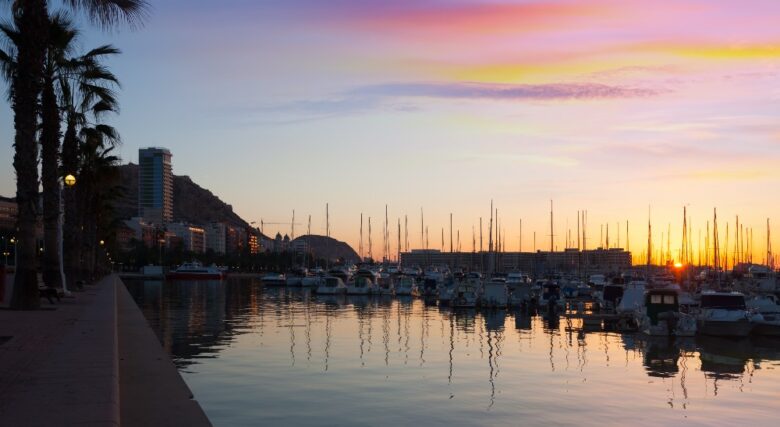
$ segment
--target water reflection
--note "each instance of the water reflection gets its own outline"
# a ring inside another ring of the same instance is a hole
[[[487,410],[496,421],[512,423],[520,413],[561,424],[586,423],[576,414],[607,411],[613,422],[630,411],[624,407],[603,406],[604,393],[637,397],[633,411],[666,407],[674,411],[658,414],[658,421],[681,421],[681,411],[687,420],[722,422],[729,417],[730,402],[746,405],[735,393],[753,393],[748,406],[771,408],[780,389],[776,367],[780,365],[780,341],[770,338],[735,340],[714,337],[670,338],[606,332],[599,326],[553,312],[459,309],[433,306],[413,297],[318,296],[305,289],[267,288],[252,280],[162,283],[158,281],[127,282],[128,289],[215,423],[229,420],[239,424],[288,420],[300,424],[316,424],[324,418],[310,417],[314,410],[340,424],[397,424],[423,415],[434,422],[479,423]],[[382,417],[345,419],[338,407],[354,403],[380,411]],[[300,410],[300,401],[306,401],[310,412]]]

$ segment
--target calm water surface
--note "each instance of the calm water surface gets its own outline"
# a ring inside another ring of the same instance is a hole
[[[400,425],[423,422],[428,425],[683,425],[780,425],[780,341],[767,339],[733,340],[702,337],[672,340],[584,329],[579,320],[514,311],[461,311],[429,306],[420,299],[380,297],[317,297],[302,289],[264,288],[257,280],[231,279],[225,282],[209,281],[164,283],[159,281],[127,282],[128,288],[214,425]]]

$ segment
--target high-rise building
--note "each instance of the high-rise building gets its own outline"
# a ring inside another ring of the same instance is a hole
[[[171,221],[173,217],[173,180],[171,164],[171,154],[169,150],[164,148],[151,147],[139,149],[139,172],[138,181],[139,185],[138,200],[139,216],[146,221],[159,224],[163,224]]]

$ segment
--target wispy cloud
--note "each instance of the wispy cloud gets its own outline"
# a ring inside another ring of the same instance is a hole
[[[251,110],[263,114],[262,122],[279,123],[290,123],[351,115],[379,109],[406,112],[420,111],[420,107],[414,103],[417,99],[437,99],[488,100],[501,102],[575,100],[584,101],[600,99],[634,98],[656,95],[658,91],[642,88],[615,86],[597,83],[529,84],[512,85],[471,83],[418,83],[393,83],[363,86],[330,96],[318,99],[307,99],[275,104],[264,105]]]
[[[351,92],[353,95],[379,97],[414,97],[437,98],[482,99],[503,100],[507,101],[518,100],[546,100],[623,98],[650,96],[657,94],[655,90],[640,88],[634,88],[593,83],[541,84],[523,84],[513,85],[470,83],[399,83],[395,84],[385,84],[361,87]]]

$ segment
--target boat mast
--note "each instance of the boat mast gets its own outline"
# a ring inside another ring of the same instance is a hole
[[[397,251],[397,261],[400,266],[401,258],[401,247],[402,249],[401,242],[401,229],[400,218],[398,218],[397,227],[397,232],[398,236],[397,245],[398,250]]]
[[[372,263],[374,262],[373,258],[372,247],[372,233],[371,218],[369,215],[368,220],[368,257],[371,261]]]
[[[554,252],[554,232],[553,211],[553,200],[550,200],[550,204],[551,208],[550,213],[550,253]]]
[[[363,214],[361,211],[360,218],[360,230],[359,249],[359,253],[361,261],[363,260],[363,254],[364,256],[363,249]]]
[[[453,253],[453,215],[454,214],[450,213],[450,230],[449,228],[450,234],[450,253]]]

